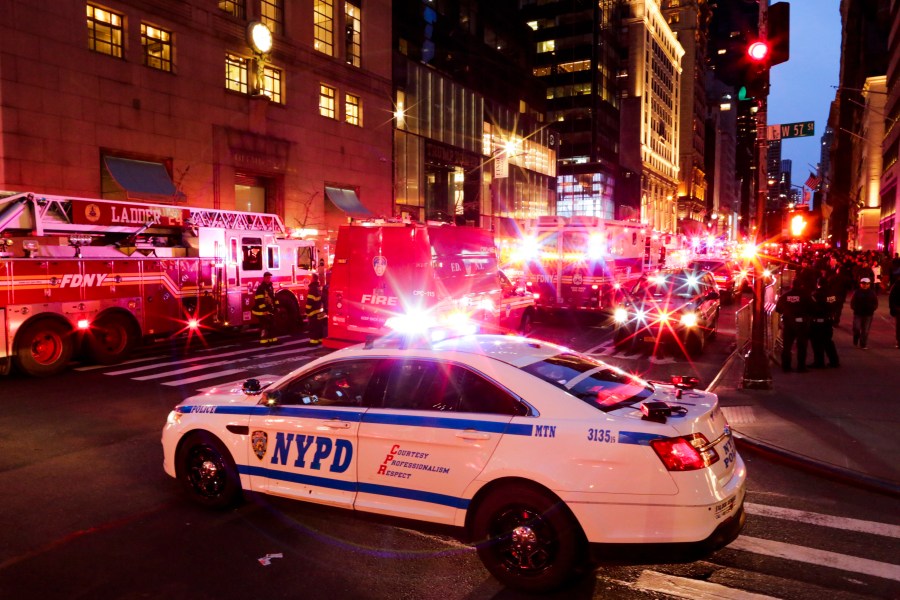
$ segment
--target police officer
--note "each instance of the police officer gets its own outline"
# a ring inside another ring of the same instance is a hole
[[[270,272],[265,272],[263,276],[263,280],[257,287],[254,296],[254,302],[251,310],[252,314],[256,317],[260,325],[260,336],[259,340],[260,344],[278,343],[278,338],[274,336],[274,319],[276,310],[278,305],[278,301],[275,295]]]
[[[813,293],[814,302],[812,311],[809,336],[813,354],[813,368],[825,368],[825,356],[828,356],[828,367],[839,367],[839,361],[835,344],[833,340],[833,316],[835,312],[838,299],[836,294],[831,290],[825,278],[820,278],[816,289]]]
[[[809,290],[805,285],[805,278],[795,277],[789,290],[782,294],[777,301],[775,310],[782,315],[783,336],[782,361],[782,368],[785,373],[792,370],[791,366],[792,348],[795,342],[797,346],[797,372],[807,372],[806,363],[807,346],[809,329],[809,321],[814,301]]]
[[[319,282],[318,274],[313,273],[311,277],[306,303],[306,313],[310,345],[320,345],[322,342],[325,314]]]

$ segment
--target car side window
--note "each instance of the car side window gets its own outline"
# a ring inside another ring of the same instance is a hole
[[[279,390],[279,405],[312,405],[357,407],[363,405],[367,387],[378,362],[369,360],[343,361],[329,366],[293,381]]]
[[[527,415],[527,408],[509,394],[478,374],[458,365],[426,360],[396,361],[390,372],[386,385],[383,408],[411,410],[450,412],[467,412],[510,415]]]

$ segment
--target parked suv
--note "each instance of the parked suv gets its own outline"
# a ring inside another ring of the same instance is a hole
[[[711,272],[688,269],[664,269],[655,274],[642,277],[626,295],[624,300],[614,311],[614,342],[617,349],[648,343],[658,346],[664,344],[676,344],[688,354],[700,354],[707,342],[716,336],[720,309],[720,294],[715,280]]]
[[[694,260],[687,264],[687,268],[696,271],[708,271],[712,273],[723,302],[731,302],[738,298],[744,286],[743,277],[743,268],[736,262],[726,259],[704,259],[702,260]]]

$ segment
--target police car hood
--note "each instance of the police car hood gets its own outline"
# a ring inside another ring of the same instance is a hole
[[[261,393],[246,394],[243,390],[244,381],[225,384],[207,389],[201,394],[189,398],[180,403],[180,405],[201,406],[254,405],[259,403]],[[276,376],[260,376],[255,378],[259,383],[260,392],[264,390],[273,383],[281,379]]]

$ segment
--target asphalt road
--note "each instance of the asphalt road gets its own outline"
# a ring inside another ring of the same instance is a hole
[[[473,550],[459,542],[450,530],[419,531],[415,525],[269,497],[253,497],[237,509],[216,513],[196,507],[161,468],[160,430],[173,404],[207,386],[239,381],[256,373],[283,374],[314,356],[299,337],[261,352],[248,337],[221,339],[183,354],[177,348],[150,348],[130,364],[98,368],[84,366],[47,380],[13,376],[0,381],[0,598],[256,598],[467,599],[523,597],[500,586],[482,567]],[[638,552],[612,547],[597,570],[551,598],[737,598],[749,593],[778,598],[900,598],[900,512],[895,499],[865,492],[745,453],[749,468],[748,525],[736,543],[702,560],[685,562],[670,552]],[[591,353],[649,379],[665,380],[673,374],[696,375],[707,385],[727,357],[733,343],[733,308],[726,307],[718,339],[699,357],[613,352],[608,328],[597,322],[552,317],[539,322],[533,335]]]

